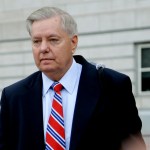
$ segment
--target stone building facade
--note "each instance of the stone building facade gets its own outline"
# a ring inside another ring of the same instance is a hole
[[[99,64],[103,64],[107,67],[114,69],[129,75],[132,81],[133,88],[133,92],[135,96],[138,109],[143,122],[142,132],[148,147],[150,144],[150,18],[150,0],[38,0],[34,1],[28,0],[1,0],[0,3],[0,95],[3,88],[8,85],[27,76],[28,75],[37,70],[34,64],[31,47],[30,38],[26,30],[25,20],[32,11],[44,6],[57,6],[69,12],[74,17],[77,22],[79,31],[79,43],[76,54],[80,54],[87,58],[88,60]]]

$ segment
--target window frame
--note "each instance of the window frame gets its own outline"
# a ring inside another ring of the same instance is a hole
[[[138,69],[137,68],[138,76],[138,93],[141,95],[150,95],[150,91],[142,91],[142,80],[141,76],[142,72],[148,72],[146,71],[150,72],[150,67],[146,68],[142,68],[142,64],[141,66],[142,60],[142,56],[141,58],[142,54],[142,48],[150,48],[150,43],[145,43],[147,44],[139,44],[138,47],[138,57],[137,61],[138,59],[137,63]]]

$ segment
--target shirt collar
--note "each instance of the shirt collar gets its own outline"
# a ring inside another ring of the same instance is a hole
[[[79,65],[73,58],[73,62],[71,66],[64,76],[62,77],[60,81],[59,81],[70,94],[72,93],[75,87],[77,79],[78,79],[78,76],[77,76],[79,73]]]
[[[43,96],[45,96],[45,94],[46,94],[53,83],[53,81],[49,78],[42,72],[43,88]]]
[[[73,57],[73,62],[71,66],[67,72],[65,74],[60,80],[59,82],[60,82],[67,91],[71,94],[73,91],[75,87],[76,81],[78,78],[77,73],[78,75],[79,69],[79,64],[75,62],[74,58]],[[42,72],[43,87],[43,96],[45,96],[45,95],[48,91],[50,87],[53,83],[54,81],[49,78],[43,73]]]

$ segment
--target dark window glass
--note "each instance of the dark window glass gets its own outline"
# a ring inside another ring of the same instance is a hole
[[[150,48],[142,48],[142,57],[141,55],[142,59],[141,57],[142,63],[142,65],[141,63],[142,67],[143,68],[150,67]]]
[[[142,91],[150,91],[150,72],[142,72]]]

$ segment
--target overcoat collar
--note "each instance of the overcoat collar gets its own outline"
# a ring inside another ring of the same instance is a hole
[[[74,113],[72,128],[70,146],[70,150],[75,150],[85,129],[92,114],[95,108],[100,96],[100,89],[98,79],[98,75],[96,67],[88,62],[81,56],[74,56],[75,59],[78,64],[79,62],[82,66],[82,70],[79,85],[77,95],[76,103]]]

